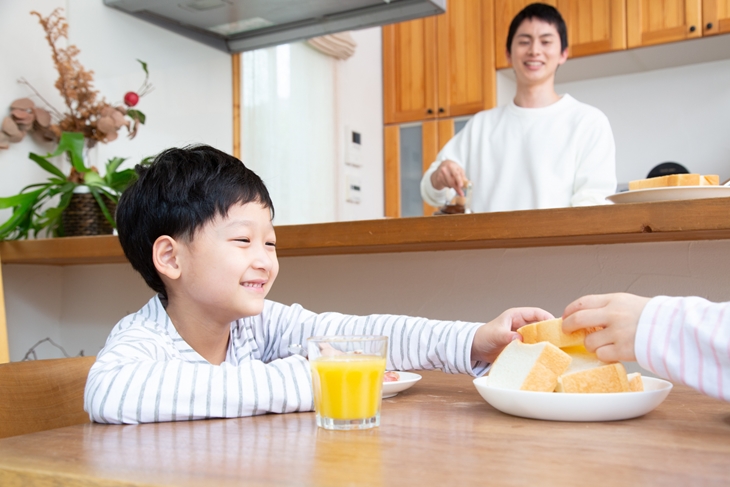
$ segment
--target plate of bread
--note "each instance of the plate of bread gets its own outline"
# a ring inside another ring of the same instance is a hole
[[[583,345],[586,334],[597,330],[582,330],[569,334],[562,332],[562,318],[527,325],[518,330],[524,339],[511,342],[498,357],[492,365],[488,376],[475,379],[474,384],[481,396],[494,408],[511,415],[536,419],[558,421],[614,421],[639,417],[653,410],[663,402],[672,388],[672,384],[665,380],[642,376],[638,373],[628,374],[621,363],[608,363],[600,361],[595,354],[588,352]]]
[[[609,196],[606,198],[614,203],[633,203],[663,201],[699,199],[725,197],[730,197],[730,187],[719,185],[719,175],[674,174],[654,178],[630,181],[628,191]]]

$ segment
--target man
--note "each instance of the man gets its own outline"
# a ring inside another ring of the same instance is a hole
[[[511,104],[476,114],[458,134],[446,144],[420,182],[423,200],[434,206],[441,206],[457,194],[463,195],[462,189],[469,180],[473,185],[472,210],[476,212],[504,211],[604,204],[606,196],[614,193],[616,188],[615,163],[615,145],[608,118],[597,109],[577,101],[569,95],[557,95],[554,85],[556,71],[568,58],[567,32],[564,20],[556,9],[548,5],[536,3],[526,7],[511,22],[506,45],[507,55],[515,73],[517,93]]]

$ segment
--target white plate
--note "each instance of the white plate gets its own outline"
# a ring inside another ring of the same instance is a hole
[[[622,420],[641,416],[651,411],[664,401],[673,386],[670,382],[660,379],[642,376],[644,392],[606,393],[556,393],[523,391],[490,387],[487,376],[478,378],[473,381],[480,395],[494,408],[511,415],[535,419],[559,421],[609,421]]]
[[[399,381],[387,382],[383,382],[382,398],[387,398],[392,397],[405,390],[413,386],[416,382],[420,380],[421,376],[418,374],[407,372],[402,372],[398,371],[399,377]]]
[[[623,192],[612,195],[605,198],[614,203],[633,203],[662,201],[699,199],[725,197],[730,197],[730,187],[722,186],[683,186],[679,187],[668,187],[650,188]]]

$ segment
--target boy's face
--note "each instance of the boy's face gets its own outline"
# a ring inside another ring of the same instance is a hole
[[[512,42],[511,49],[507,54],[516,76],[518,84],[524,86],[538,85],[553,79],[559,65],[561,65],[567,60],[568,50],[561,51],[560,36],[555,26],[539,19],[535,18],[524,20],[517,29]]]
[[[174,289],[176,297],[195,304],[207,317],[221,323],[227,323],[243,317],[256,315],[262,312],[265,299],[279,271],[275,245],[276,238],[269,209],[256,202],[252,202],[244,205],[238,204],[231,207],[226,218],[217,217],[198,231],[190,242],[180,244],[180,260],[181,272],[179,280]]]

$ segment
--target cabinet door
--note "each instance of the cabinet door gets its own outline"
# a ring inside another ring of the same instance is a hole
[[[627,0],[627,42],[629,48],[665,43],[698,37],[702,36],[701,21],[701,0]]]
[[[558,0],[557,6],[567,25],[568,34],[569,56],[576,57],[626,49],[626,5],[625,0]]]
[[[495,5],[495,13],[494,17],[495,25],[494,31],[495,33],[495,59],[497,69],[509,67],[509,63],[506,54],[506,42],[510,24],[515,16],[525,7],[530,4],[535,2],[535,0],[496,0]],[[557,0],[541,0],[541,3],[549,4],[557,8]]]
[[[436,48],[435,31],[436,19],[431,17],[386,26],[382,28],[383,36],[384,123],[388,124],[436,118],[436,65]]]
[[[492,0],[449,0],[447,14],[437,17],[437,57],[438,103],[437,116],[444,117],[471,114],[494,107],[496,103],[493,33],[493,13],[494,5]]]
[[[730,32],[730,0],[703,0],[703,35],[712,35]]]

